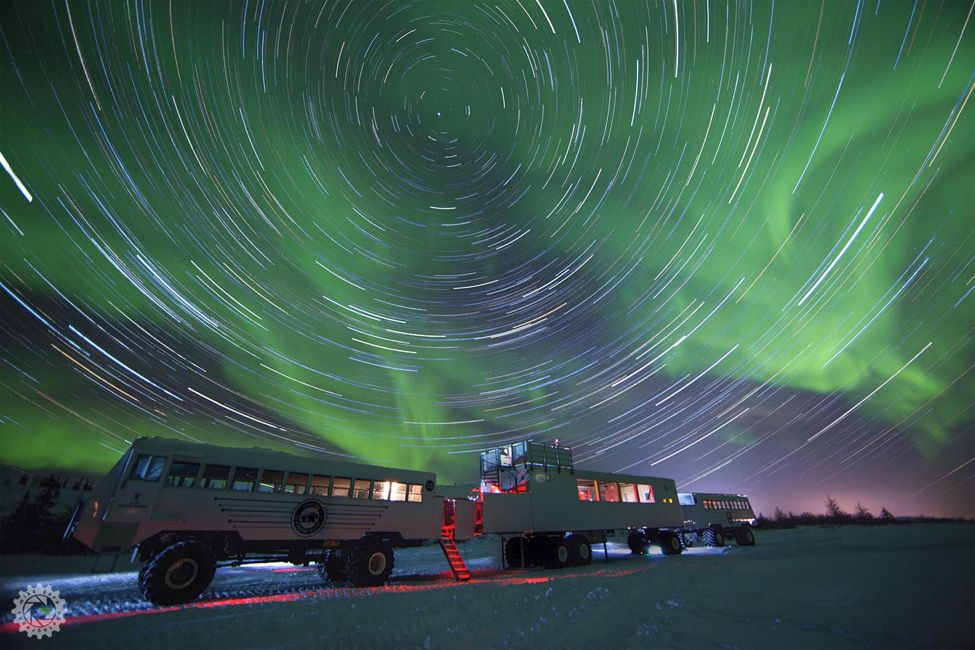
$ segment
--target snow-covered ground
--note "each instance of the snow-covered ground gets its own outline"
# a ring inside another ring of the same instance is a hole
[[[592,566],[563,570],[501,571],[497,538],[483,538],[461,546],[475,575],[470,585],[453,582],[438,546],[396,552],[396,568],[391,584],[377,589],[324,588],[315,570],[270,564],[221,570],[203,599],[191,607],[160,609],[141,601],[132,571],[91,575],[92,558],[2,558],[3,632],[0,645],[6,647],[127,648],[252,648],[289,647],[406,648],[575,647],[756,648],[975,648],[975,524],[920,524],[868,528],[854,527],[759,531],[755,547],[693,548],[678,557],[628,555],[624,544],[610,543],[608,564],[598,547]],[[70,621],[51,639],[34,640],[11,629],[9,610],[18,590],[39,582],[52,585],[68,603]]]

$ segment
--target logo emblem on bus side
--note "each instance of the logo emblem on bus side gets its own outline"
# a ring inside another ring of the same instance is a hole
[[[297,506],[293,512],[292,521],[293,530],[299,535],[308,536],[317,533],[323,526],[326,520],[326,509],[321,503],[315,500],[306,500]]]

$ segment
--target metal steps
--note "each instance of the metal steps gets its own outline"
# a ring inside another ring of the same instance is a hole
[[[464,561],[457,547],[453,538],[454,532],[454,526],[443,526],[441,536],[439,542],[453,574],[457,581],[469,581],[471,578],[471,574]]]

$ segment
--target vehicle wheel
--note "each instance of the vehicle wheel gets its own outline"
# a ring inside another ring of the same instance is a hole
[[[326,558],[324,562],[318,564],[318,573],[324,582],[333,583],[343,583],[348,581],[347,557],[339,556],[335,550],[326,551]]]
[[[631,553],[638,555],[646,555],[649,551],[649,541],[645,533],[642,531],[636,530],[638,531],[631,531],[628,536],[627,543]]]
[[[571,561],[572,565],[577,566],[584,566],[592,563],[592,557],[591,546],[587,538],[583,535],[577,534],[573,534],[568,539]]]
[[[530,550],[530,545],[529,540],[520,536],[509,539],[505,545],[505,560],[509,568],[523,568],[531,565]],[[524,555],[524,563],[523,561],[522,552]]]
[[[572,553],[568,542],[566,538],[549,538],[547,546],[546,561],[545,563],[547,568],[558,569],[567,567],[572,564]]]
[[[148,560],[140,569],[138,576],[138,583],[139,589],[141,593],[145,594],[145,577],[150,563]]]
[[[721,547],[725,546],[725,538],[721,530],[715,529],[714,532],[714,540],[716,546]]]
[[[741,546],[751,546],[755,545],[755,537],[750,527],[744,526],[739,528],[736,534],[736,541]]]
[[[387,544],[379,542],[361,542],[352,551],[348,560],[348,579],[355,587],[372,587],[384,584],[392,572],[394,561],[393,551]]]
[[[704,530],[700,537],[701,541],[705,547],[713,547],[717,545],[715,537],[717,532],[711,528]]]
[[[672,531],[662,531],[660,534],[660,544],[663,554],[668,555],[674,555],[681,554],[683,549],[680,536]]]
[[[164,549],[148,562],[140,573],[140,586],[146,599],[156,605],[165,606],[188,603],[197,599],[209,585],[215,573],[216,563],[212,552],[206,544],[196,541],[183,541],[174,544]]]

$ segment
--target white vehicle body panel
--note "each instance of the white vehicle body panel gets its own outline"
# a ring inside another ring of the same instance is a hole
[[[160,532],[224,531],[238,533],[244,541],[343,540],[357,539],[368,533],[393,533],[408,541],[439,537],[444,499],[434,494],[435,473],[381,467],[328,459],[307,458],[263,449],[230,448],[159,438],[141,438],[96,487],[74,530],[74,536],[98,553],[125,550]],[[421,501],[396,501],[312,494],[306,482],[306,494],[229,490],[237,468],[251,468],[295,474],[317,475],[373,482],[392,482],[423,487]],[[132,479],[133,466],[141,455],[165,457],[165,464],[157,481]],[[200,464],[192,487],[166,485],[174,462]],[[207,465],[231,466],[226,488],[214,489],[199,486],[203,468]]]
[[[685,528],[690,530],[707,528],[717,525],[724,527],[735,527],[754,522],[755,516],[748,497],[744,495],[713,493],[698,493],[683,493],[679,495],[681,510]]]
[[[575,531],[618,530],[629,528],[680,528],[683,520],[677,498],[676,484],[672,479],[587,471],[547,468],[536,466],[528,469],[527,491],[518,493],[483,493],[484,533],[564,532]],[[586,501],[580,499],[577,480],[613,483],[641,484],[653,486],[654,503]]]

